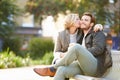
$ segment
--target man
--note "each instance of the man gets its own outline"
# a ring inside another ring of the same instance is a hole
[[[98,77],[102,76],[107,69],[112,66],[111,55],[107,52],[106,45],[106,39],[104,33],[100,31],[96,32],[93,31],[93,27],[95,23],[95,19],[91,14],[86,12],[86,14],[85,12],[81,18],[81,24],[80,29],[81,27],[80,37],[79,44],[75,43],[76,44],[71,44],[68,49],[65,56],[57,63],[51,67],[42,68],[36,69],[34,69],[35,72],[42,76],[54,76],[54,80],[65,80],[65,78],[68,78],[73,77],[77,74],[84,75],[92,76],[96,76]],[[56,70],[57,68],[57,72]]]

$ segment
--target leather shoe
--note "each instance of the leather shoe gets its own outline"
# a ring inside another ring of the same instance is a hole
[[[52,67],[47,67],[45,68],[36,68],[32,69],[35,70],[33,71],[42,76],[49,76],[53,77],[55,75],[56,71],[57,70],[53,71],[49,68],[54,68]]]

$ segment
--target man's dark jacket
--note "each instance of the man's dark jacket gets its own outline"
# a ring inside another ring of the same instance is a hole
[[[92,28],[88,33],[85,38],[85,46],[87,47],[88,51],[90,51],[97,60],[98,62],[98,64],[96,76],[98,77],[102,76],[107,69],[112,66],[112,60],[110,51],[108,51],[106,43],[106,37],[102,31],[94,32]],[[82,31],[80,29],[79,32],[78,32],[80,36],[80,38],[78,39],[80,39],[78,43],[82,44],[82,40],[84,35]]]

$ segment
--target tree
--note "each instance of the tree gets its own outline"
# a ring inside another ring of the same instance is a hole
[[[38,20],[40,20],[41,16],[46,15],[53,15],[55,17],[57,14],[62,12],[62,13],[66,14],[66,11],[70,10],[68,11],[72,12],[76,12],[80,14],[80,17],[84,12],[88,11],[91,12],[95,15],[97,20],[96,19],[97,23],[100,23],[104,25],[106,24],[106,22],[107,20],[110,25],[112,21],[113,23],[112,19],[113,20],[111,16],[111,12],[105,8],[110,6],[107,6],[110,4],[109,0],[29,0],[27,5],[26,6],[26,11],[28,11],[35,15],[35,19]],[[120,0],[114,0],[115,3]],[[118,17],[117,15],[116,17]]]
[[[120,5],[120,0],[115,0],[115,2],[110,4],[110,6],[109,4],[110,8],[108,8],[108,11],[111,13],[110,18],[112,29],[114,29],[117,34],[120,35],[120,7],[119,3]],[[113,11],[111,11],[112,8]]]
[[[15,26],[15,22],[13,20],[13,16],[18,14],[19,10],[18,6],[16,6],[14,2],[16,1],[14,0],[0,0],[0,40],[4,41],[4,44],[2,45],[5,45],[4,49],[8,48],[10,43],[10,41],[13,36]]]
[[[80,16],[83,12],[88,11],[93,12],[97,17],[98,19],[99,17],[98,22],[101,21],[103,23],[105,21],[105,17],[106,13],[104,9],[104,6],[109,3],[109,0],[100,0],[102,1],[96,0],[80,0],[82,1],[78,0],[29,0],[27,5],[26,6],[26,10],[30,12],[35,15],[35,19],[37,19],[40,17],[38,16],[45,15],[50,15],[50,14],[54,16],[61,12],[65,14],[66,14],[67,9],[68,10],[72,12],[75,12],[80,13]]]
[[[18,8],[14,3],[15,0],[1,0],[0,3],[0,37],[3,38],[7,38],[12,34],[15,22],[13,20],[13,16],[17,14],[19,10],[18,9]]]
[[[76,0],[77,1],[73,0],[29,0],[26,5],[26,11],[27,11],[35,15],[35,19],[40,19],[38,18],[44,15],[51,15],[55,17],[58,13],[62,13],[66,14],[67,9],[68,10],[77,12],[75,11],[77,11],[77,5],[78,7],[80,2]]]

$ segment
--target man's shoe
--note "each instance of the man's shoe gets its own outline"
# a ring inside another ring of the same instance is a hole
[[[35,70],[33,71],[42,76],[49,76],[53,77],[55,75],[56,71],[53,67],[48,67],[44,68],[36,68],[32,69]]]

